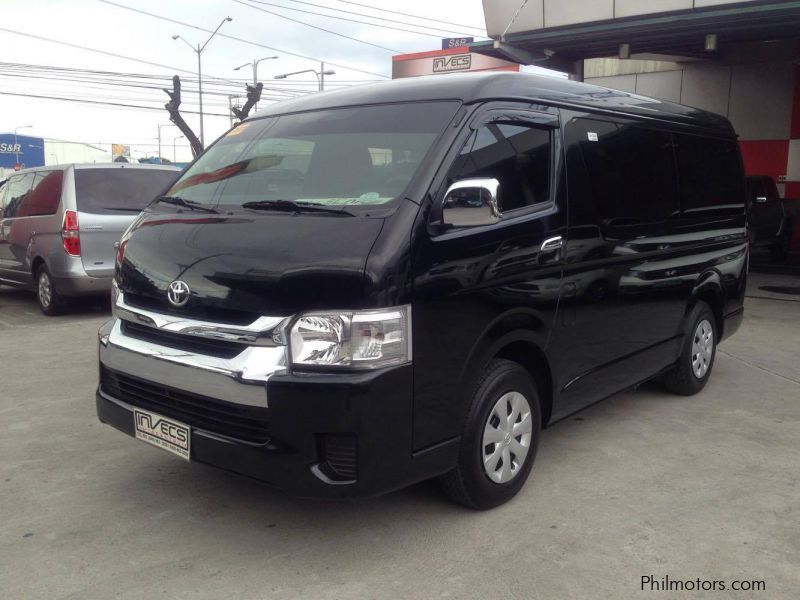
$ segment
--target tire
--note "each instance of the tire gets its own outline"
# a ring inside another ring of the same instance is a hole
[[[57,291],[51,275],[45,265],[40,265],[36,272],[36,285],[35,290],[38,303],[41,310],[46,316],[53,316],[59,314],[63,307],[64,301]]]
[[[473,388],[469,410],[464,423],[457,465],[453,470],[440,477],[441,486],[447,495],[456,502],[473,509],[484,510],[503,504],[515,496],[527,480],[536,456],[541,430],[541,409],[536,387],[527,371],[517,363],[508,360],[494,359],[487,366]],[[498,415],[504,411],[508,419],[502,422]],[[488,439],[498,440],[484,445]],[[523,458],[519,462],[519,454],[524,452]],[[486,457],[488,466],[483,466]]]
[[[680,356],[673,369],[664,375],[663,382],[667,390],[673,393],[686,396],[694,395],[704,388],[711,374],[716,354],[716,348],[719,337],[715,315],[707,303],[699,301],[695,306],[687,319],[687,325],[686,336]]]

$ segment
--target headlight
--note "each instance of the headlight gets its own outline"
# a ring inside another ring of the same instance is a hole
[[[293,365],[342,367],[358,369],[369,369],[411,362],[411,306],[403,306],[394,308],[352,312],[330,312],[308,313],[301,315],[291,328],[289,344]]]
[[[112,316],[116,316],[116,306],[117,302],[120,292],[116,279],[113,279],[111,286],[111,308]]]

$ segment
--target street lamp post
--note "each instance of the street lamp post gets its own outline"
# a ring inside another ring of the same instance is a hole
[[[161,128],[169,126],[175,126],[172,122],[167,124],[157,124],[158,134],[157,138],[158,140],[158,156],[159,164],[162,164],[162,143]]]
[[[265,60],[270,60],[280,58],[277,56],[269,56],[258,59],[254,59],[252,63],[245,63],[239,66],[234,68],[233,70],[237,71],[241,69],[246,66],[251,66],[252,69],[253,83],[254,88],[257,85],[258,81],[257,71],[259,63]]]
[[[278,59],[278,56],[271,56],[253,60],[252,63],[245,63],[233,69],[237,71],[248,65],[252,67],[253,83],[256,86],[258,82],[257,73],[258,64],[263,61],[266,60]]]
[[[314,73],[317,79],[319,91],[324,91],[324,79],[325,75],[334,75],[337,73],[333,70],[325,70],[324,66],[324,62],[320,62],[320,71],[316,71],[315,69],[307,69],[299,71],[277,75],[273,79],[285,79],[290,76],[306,73]]]
[[[183,135],[182,135],[175,137],[173,140],[173,163],[176,163],[176,143],[177,139],[180,139],[186,137]]]
[[[208,44],[225,22],[233,21],[231,17],[225,17],[202,46],[198,43],[196,48],[184,38],[179,35],[173,35],[171,39],[175,40],[180,39],[190,47],[197,54],[198,66],[198,86],[199,102],[200,124],[200,137],[201,145],[204,146],[204,119],[203,110],[202,87],[202,77],[201,56]]]
[[[15,160],[15,164],[19,164],[19,146],[17,136],[17,132],[19,129],[32,128],[32,125],[25,125],[14,128],[14,136],[15,152],[16,156]]]

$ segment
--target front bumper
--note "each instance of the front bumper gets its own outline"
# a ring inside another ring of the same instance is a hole
[[[99,420],[133,436],[135,406],[185,423],[191,427],[191,459],[254,478],[295,495],[313,497],[363,497],[384,493],[448,471],[456,463],[457,441],[412,455],[413,371],[411,364],[364,372],[294,373],[287,369],[285,347],[273,344],[260,333],[230,326],[214,330],[215,336],[226,332],[228,339],[248,337],[246,349],[232,358],[213,357],[130,337],[122,327],[123,319],[114,318],[99,329],[100,384],[95,397]],[[152,319],[151,325],[160,335],[209,334],[207,326],[126,308],[124,299],[117,302],[117,312],[128,310],[125,318]]]
[[[452,451],[425,453],[416,458],[412,457],[411,423],[412,415],[411,397],[412,371],[410,365],[363,374],[311,375],[283,375],[272,378],[266,385],[270,401],[269,414],[269,441],[259,444],[234,439],[197,427],[191,427],[191,460],[207,464],[259,480],[293,495],[311,497],[360,497],[381,494],[446,471],[454,464],[455,456]],[[356,443],[356,480],[338,480],[326,466],[325,440],[333,436],[347,436]],[[98,419],[129,435],[134,436],[133,405],[111,396],[101,384],[96,395]]]

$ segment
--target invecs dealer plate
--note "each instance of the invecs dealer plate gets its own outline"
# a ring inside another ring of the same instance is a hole
[[[190,461],[190,453],[191,431],[189,426],[172,419],[147,411],[136,408],[134,411],[135,437],[154,446],[164,449],[185,459]]]

